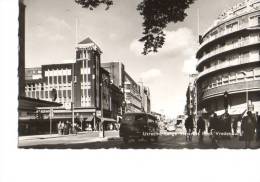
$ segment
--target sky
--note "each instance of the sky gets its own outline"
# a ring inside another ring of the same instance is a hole
[[[194,4],[186,11],[188,15],[184,21],[176,24],[172,23],[168,25],[165,31],[166,35],[166,41],[163,47],[158,53],[144,56],[141,53],[143,46],[138,40],[142,35],[142,18],[137,11],[136,8],[140,0],[114,0],[114,5],[106,12],[104,5],[92,11],[83,8],[72,0],[24,0],[26,7],[26,14],[25,51],[26,67],[33,67],[40,66],[44,64],[56,64],[70,62],[75,59],[75,44],[88,37],[89,37],[100,47],[103,53],[101,56],[101,62],[106,62],[119,61],[123,63],[127,72],[138,82],[143,81],[145,85],[150,88],[151,96],[151,110],[162,113],[172,118],[179,114],[183,114],[186,97],[186,91],[189,79],[189,73],[194,73],[197,61],[195,57],[196,50],[198,46],[198,33],[203,34],[212,25],[214,20],[225,10],[242,0],[196,0]],[[78,27],[76,32],[76,18],[78,21]]]

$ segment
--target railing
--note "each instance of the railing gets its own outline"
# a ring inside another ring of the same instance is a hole
[[[254,58],[250,58],[250,56],[248,59],[242,58],[237,59],[229,61],[227,61],[221,64],[219,64],[215,66],[213,66],[199,73],[198,78],[199,78],[205,75],[220,69],[226,68],[242,64],[252,63],[253,62],[258,62],[260,59],[259,55]]]
[[[259,22],[255,22],[250,24],[245,24],[237,26],[236,28],[228,29],[225,30],[220,32],[219,33],[209,37],[210,38],[204,39],[204,40],[202,44],[200,45],[198,50],[201,50],[202,46],[203,47],[210,42],[219,38],[235,32],[239,31],[243,29],[248,28],[252,26],[255,26],[260,25],[260,23]]]
[[[198,94],[201,95],[200,99],[205,99],[221,95],[226,91],[230,93],[235,93],[244,92],[247,90],[260,90],[260,80],[255,80],[249,81],[245,80],[247,81],[240,82],[224,85],[209,89],[205,89],[204,93],[202,95],[201,94],[201,92],[199,93]],[[249,83],[246,83],[247,82]]]
[[[236,43],[222,47],[210,52],[210,53],[205,55],[199,60],[198,65],[205,61],[205,60],[210,58],[219,54],[221,54],[228,51],[239,48],[244,47],[251,45],[260,43],[260,38],[259,36],[256,38],[251,38],[248,40],[244,41],[240,41]]]

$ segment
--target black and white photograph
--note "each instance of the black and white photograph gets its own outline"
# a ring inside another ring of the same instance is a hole
[[[98,181],[149,182],[184,181],[201,182],[244,181],[259,182],[260,118],[260,0],[0,0],[0,102],[0,182],[7,182]]]
[[[18,117],[18,148],[29,149],[177,149],[256,149],[260,147],[260,122],[259,118],[260,104],[260,0],[221,0],[217,1],[199,0],[159,0],[133,0],[129,1],[113,0],[19,0],[19,61],[18,74],[19,78]]]

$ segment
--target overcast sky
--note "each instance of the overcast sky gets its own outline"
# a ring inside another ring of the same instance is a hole
[[[188,83],[188,73],[194,72],[196,63],[195,57],[195,53],[197,46],[198,29],[197,22],[197,10],[199,9],[200,24],[199,29],[202,34],[208,28],[222,11],[241,1],[239,0],[198,0],[187,10],[188,16],[183,23],[169,24],[166,30],[166,42],[163,48],[159,50],[159,53],[146,56],[141,55],[142,45],[137,41],[142,35],[142,18],[136,10],[137,5],[140,0],[114,0],[114,5],[106,12],[102,6],[92,11],[87,9],[83,9],[72,0],[25,0],[26,8],[26,67],[31,67],[40,66],[43,64],[64,63],[75,58],[75,44],[76,40],[75,21],[78,17],[78,41],[83,39],[89,37],[100,46],[103,52],[101,58],[101,62],[119,61],[123,62],[128,73],[137,81],[143,80],[144,84],[150,87],[151,93],[151,106],[153,111],[162,112],[171,117],[183,113],[186,96],[186,90]]]

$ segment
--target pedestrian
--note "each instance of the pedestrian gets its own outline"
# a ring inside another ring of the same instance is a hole
[[[245,148],[249,148],[252,140],[253,140],[255,133],[256,123],[255,118],[252,113],[251,111],[247,111],[247,115],[242,119],[242,124],[241,129],[242,127],[245,143]]]
[[[229,114],[227,109],[225,109],[225,113],[223,114],[221,118],[222,120],[222,124],[223,130],[221,131],[223,131],[225,136],[228,134],[229,135],[231,135],[232,131],[231,126],[231,116]],[[226,136],[228,137],[225,137],[226,138],[230,139],[230,136]]]
[[[259,117],[258,112],[256,112],[256,140],[259,141],[260,139],[260,115]]]
[[[60,120],[57,127],[58,129],[58,134],[61,135],[62,133],[61,129],[62,125],[61,121]]]
[[[233,131],[235,137],[236,136],[237,136],[238,120],[237,118],[233,121],[232,126]]]
[[[203,134],[205,130],[205,120],[201,117],[203,116],[199,116],[199,118],[197,122],[197,133],[199,133],[199,140],[202,141],[203,139]]]
[[[67,135],[69,131],[68,130],[68,122],[67,120],[64,124],[64,135]]]
[[[192,134],[194,126],[193,121],[193,117],[190,115],[188,115],[187,119],[185,121],[186,135],[186,141],[192,141]]]
[[[209,133],[211,134],[210,137],[211,135],[211,140],[212,144],[216,147],[218,147],[218,136],[220,131],[221,125],[220,126],[220,121],[216,113],[214,112],[213,112],[211,117],[210,118],[209,123],[210,121],[210,129]]]
[[[61,124],[61,134],[64,135],[65,133],[65,123],[63,121]]]

